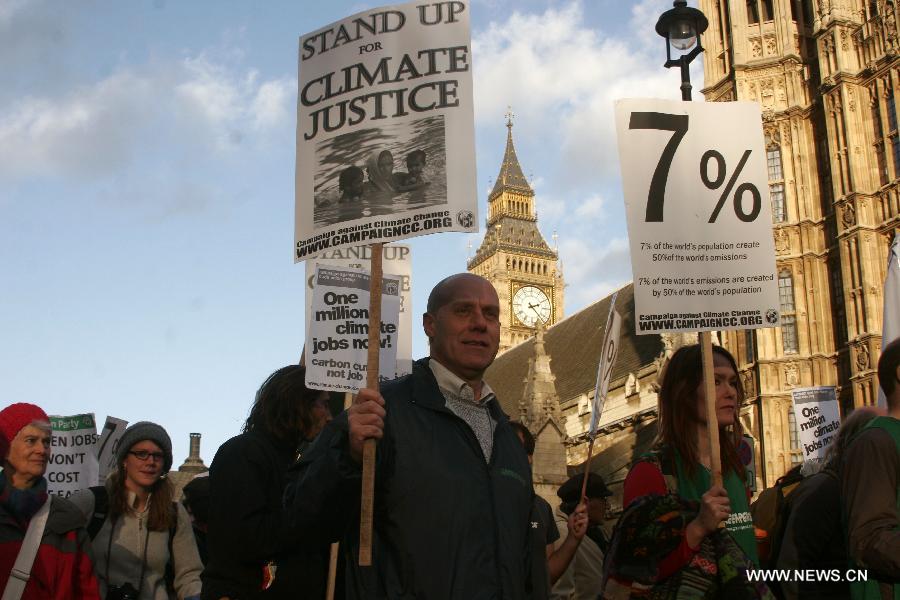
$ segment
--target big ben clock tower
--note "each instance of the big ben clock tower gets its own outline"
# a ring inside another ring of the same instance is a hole
[[[494,285],[500,300],[501,315],[500,353],[533,336],[538,325],[545,328],[563,319],[563,277],[558,265],[558,253],[547,244],[538,227],[534,193],[524,175],[515,152],[512,135],[512,115],[508,113],[506,126],[508,130],[505,153],[498,177],[488,199],[487,232],[474,257],[468,263],[469,272],[485,277]]]

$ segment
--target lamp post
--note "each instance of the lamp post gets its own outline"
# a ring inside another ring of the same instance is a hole
[[[656,32],[666,39],[667,60],[664,66],[668,68],[679,66],[681,70],[681,82],[682,100],[687,101],[691,100],[691,87],[689,69],[690,64],[703,50],[699,36],[708,28],[708,21],[702,11],[692,7],[688,7],[686,0],[675,0],[672,8],[661,15],[656,25]],[[673,47],[679,53],[690,50],[687,54],[682,54],[676,58],[672,59],[672,51]]]

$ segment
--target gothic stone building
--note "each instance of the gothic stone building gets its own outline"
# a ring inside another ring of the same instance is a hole
[[[711,25],[703,36],[706,101],[751,100],[762,105],[782,324],[774,329],[722,332],[721,343],[736,356],[748,398],[741,417],[745,430],[755,438],[760,485],[769,486],[802,457],[789,396],[794,387],[836,385],[843,412],[877,401],[876,365],[881,345],[884,279],[889,246],[900,221],[900,131],[895,90],[900,86],[900,44],[897,3],[880,0],[698,0]],[[551,273],[556,256],[543,250],[542,239],[521,221],[534,217],[533,193],[518,168],[510,131],[503,168],[490,198],[488,235],[469,267],[495,282],[504,305],[504,349],[526,341],[499,357],[486,376],[512,416],[540,413],[543,401],[528,397],[526,380],[541,351],[548,356],[561,413],[547,415],[566,445],[570,472],[583,462],[587,450],[583,435],[587,426],[600,338],[592,345],[588,338],[605,324],[604,299],[565,320],[554,312],[539,351],[534,328],[513,319],[513,293],[528,284],[523,266],[540,265],[534,274]],[[627,464],[652,438],[656,379],[666,357],[678,345],[692,341],[674,336],[634,336],[628,286],[619,295],[624,320],[622,349],[603,416],[594,469],[618,482]],[[524,251],[532,237],[540,242],[530,253]],[[559,294],[550,278],[541,283]],[[509,222],[512,236],[503,232]]]
[[[534,465],[535,488],[554,506],[560,502],[554,493],[565,477],[582,471],[588,448],[586,432],[589,425],[596,376],[611,298],[607,297],[563,320],[547,330],[539,329],[534,337],[499,356],[485,374],[485,379],[495,391],[506,413],[526,423],[537,438]],[[635,335],[633,286],[629,284],[617,293],[616,308],[623,317],[619,354],[613,369],[606,405],[603,410],[590,469],[602,475],[614,494],[611,502],[613,510],[620,509],[622,484],[632,461],[649,448],[656,434],[656,394],[658,373],[666,358],[678,345],[696,342],[696,336]],[[560,472],[560,460],[567,469]]]
[[[781,328],[725,332],[721,343],[735,354],[754,409],[748,420],[752,431],[765,433],[761,439],[767,486],[801,458],[791,406],[790,389],[801,386],[837,385],[844,414],[858,406],[873,404],[877,397],[876,365],[881,345],[883,303],[882,292],[889,246],[900,220],[900,141],[895,90],[900,82],[900,55],[896,4],[887,0],[700,0],[699,5],[711,23],[703,38],[706,101],[751,100],[762,105],[782,319]]]

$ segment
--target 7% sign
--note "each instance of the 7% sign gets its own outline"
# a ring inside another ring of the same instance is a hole
[[[710,331],[772,327],[779,323],[779,307],[770,204],[761,191],[768,189],[765,148],[759,104],[744,102],[702,103],[644,99],[618,100],[615,109],[619,152],[634,280],[636,334],[700,332],[708,415],[715,414]],[[711,453],[713,481],[722,481],[718,452]],[[717,427],[709,427],[711,447],[719,446]]]
[[[658,100],[620,100],[616,105],[618,140],[635,288],[637,334],[683,331],[708,331],[773,326],[778,323],[778,301],[770,202],[762,190],[768,190],[761,116],[757,103],[701,103]]]

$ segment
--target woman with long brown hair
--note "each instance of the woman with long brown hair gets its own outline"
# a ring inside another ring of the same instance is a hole
[[[117,467],[107,480],[106,485],[77,493],[70,498],[82,511],[87,521],[88,534],[92,537],[96,568],[102,596],[108,600],[168,600],[176,596],[185,599],[199,597],[201,564],[193,534],[190,519],[184,507],[174,499],[174,488],[166,476],[173,463],[171,440],[163,427],[143,420],[128,427],[119,440],[117,448]]]
[[[261,599],[319,600],[325,597],[328,556],[328,544],[311,543],[304,532],[291,530],[282,503],[286,472],[305,448],[331,418],[328,392],[306,388],[304,366],[293,365],[282,368],[270,375],[259,389],[242,433],[224,443],[219,449],[210,467],[210,505],[207,538],[208,560],[203,575],[203,598],[210,600],[225,598],[246,600]]]
[[[756,596],[767,597],[767,588],[748,584],[743,571],[758,564],[745,469],[737,453],[743,436],[739,418],[744,395],[734,359],[728,351],[718,346],[713,347],[716,422],[711,424],[707,420],[700,345],[679,348],[667,362],[658,394],[658,439],[652,451],[638,459],[627,475],[624,486],[623,505],[626,509],[620,522],[607,568],[604,598],[629,597],[634,581],[644,586],[667,586],[674,591],[697,586],[719,591],[712,597],[728,597],[728,590],[756,588]],[[720,454],[723,484],[712,486],[710,473],[711,457],[714,451]],[[720,448],[710,448],[708,426],[719,428]]]

